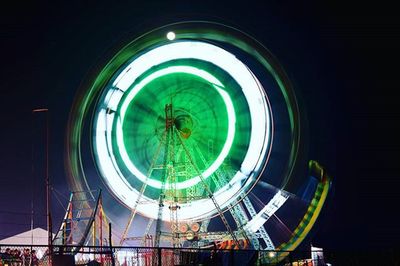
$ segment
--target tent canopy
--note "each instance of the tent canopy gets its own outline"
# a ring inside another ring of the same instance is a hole
[[[39,227],[32,230],[29,230],[13,236],[0,240],[0,244],[5,245],[47,245],[48,243],[48,231]],[[54,233],[53,236],[54,238]]]

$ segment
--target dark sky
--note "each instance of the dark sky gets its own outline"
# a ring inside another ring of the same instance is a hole
[[[198,1],[120,2],[98,3],[94,1],[66,1],[62,4],[38,2],[13,4],[9,3],[0,6],[0,26],[1,68],[0,87],[2,104],[0,146],[0,238],[28,229],[32,187],[37,205],[37,225],[44,225],[43,186],[42,173],[44,164],[41,147],[45,117],[39,114],[32,115],[32,108],[49,107],[50,143],[50,174],[55,190],[67,194],[64,164],[64,145],[68,115],[76,92],[83,79],[115,45],[157,26],[181,20],[196,19],[219,21],[238,27],[262,42],[278,59],[287,72],[302,102],[310,124],[310,147],[308,156],[321,162],[334,178],[335,185],[330,203],[313,235],[314,243],[332,249],[366,249],[399,247],[400,235],[398,205],[400,201],[399,146],[399,124],[400,120],[398,92],[399,88],[400,26],[396,9],[381,1],[377,3],[324,1],[302,3],[295,1],[258,3],[250,1],[234,4],[229,1]],[[57,227],[63,213],[54,198],[54,214]]]

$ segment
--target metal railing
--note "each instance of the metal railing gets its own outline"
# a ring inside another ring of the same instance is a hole
[[[111,247],[89,246],[81,247],[76,254],[71,254],[70,251],[74,247],[58,246],[53,246],[53,256],[51,261],[53,266],[76,265],[135,266],[157,266],[188,265],[237,265],[241,266],[250,265],[357,265],[389,265],[400,265],[400,250],[368,252],[336,252],[324,251],[324,257],[321,253],[312,255],[310,251],[280,251],[246,250],[203,249],[185,248],[163,248],[141,247]],[[48,258],[48,246],[42,246],[36,245],[32,246],[16,245],[0,245],[0,266],[32,266],[39,265],[47,266],[50,264]],[[36,256],[37,260],[31,255],[32,253]]]

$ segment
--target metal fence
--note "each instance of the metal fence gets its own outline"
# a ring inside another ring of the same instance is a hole
[[[334,252],[324,251],[324,257],[321,252],[313,254],[309,251],[274,251],[252,250],[232,250],[210,249],[175,248],[128,247],[102,247],[88,246],[79,248],[70,246],[52,246],[52,256],[49,256],[49,250],[48,246],[44,246],[0,245],[0,266],[46,266],[51,265],[55,266],[78,265],[131,266],[157,266],[188,265],[237,265],[241,266],[250,265],[295,265],[295,266],[306,265],[400,265],[400,252],[396,251],[376,252]]]

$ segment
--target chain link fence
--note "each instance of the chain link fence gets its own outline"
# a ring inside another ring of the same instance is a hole
[[[292,266],[309,265],[317,266],[324,265],[400,265],[400,250],[365,252],[330,252],[324,251],[324,255],[320,251],[313,253],[310,251],[292,251],[234,250],[212,249],[177,248],[126,247],[102,247],[88,246],[84,247],[62,246],[52,246],[52,256],[49,256],[49,250],[48,246],[42,246],[0,245],[0,266],[47,266],[51,265],[55,266],[84,265],[123,266],[155,266],[200,265],[236,265],[240,266],[251,265],[288,265]]]

